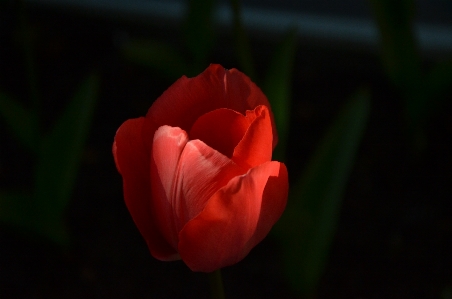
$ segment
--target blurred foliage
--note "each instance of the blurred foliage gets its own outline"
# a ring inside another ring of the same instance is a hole
[[[121,46],[122,53],[126,59],[140,65],[145,66],[157,71],[172,80],[178,79],[182,74],[191,77],[195,76],[204,70],[209,63],[209,57],[214,44],[214,26],[213,17],[216,0],[188,0],[187,6],[186,17],[182,27],[185,47],[182,51],[169,43],[160,41],[150,40],[132,39],[124,41]],[[188,56],[184,54],[184,50],[188,51]]]
[[[412,143],[416,152],[422,152],[426,146],[425,126],[427,121],[440,106],[445,97],[445,93],[452,85],[452,61],[436,64],[427,72],[423,71],[422,60],[419,50],[418,42],[415,37],[414,26],[414,20],[416,7],[414,0],[370,0],[371,4],[379,30],[381,42],[381,58],[388,77],[398,89],[404,99],[406,124],[412,139]]]
[[[164,76],[173,79],[180,77],[183,74],[190,72],[190,68],[180,53],[173,47],[167,43],[151,40],[141,40],[135,39],[125,42],[122,46],[122,52],[126,59],[132,62],[155,70]]]
[[[188,76],[195,76],[204,70],[209,61],[209,56],[214,44],[214,30],[213,15],[216,1],[212,0],[188,0],[188,5],[187,18],[183,26],[185,38],[185,43],[190,52],[192,59],[192,73],[187,73]]]
[[[54,125],[50,132],[40,132],[41,124],[40,114],[41,105],[35,59],[34,47],[30,35],[31,31],[22,0],[20,1],[17,10],[23,58],[28,80],[30,107],[26,107],[12,97],[0,91],[0,120],[5,123],[17,140],[29,150],[36,161],[33,186],[28,191],[0,190],[0,222],[45,237],[64,247],[69,244],[69,235],[64,224],[66,208],[69,202],[73,189],[80,160],[88,133],[94,110],[99,82],[97,75],[92,74],[85,80]]]
[[[0,114],[1,116],[9,126],[9,127],[12,132],[21,143],[34,153],[37,153],[39,145],[39,135],[37,131],[38,126],[37,123],[37,119],[32,111],[28,110],[19,103],[0,91]]]
[[[61,223],[61,219],[65,212],[71,196],[85,143],[93,115],[99,82],[97,75],[92,74],[83,82],[49,134],[42,139],[37,162],[35,177],[34,199],[36,204],[35,212],[40,218],[38,222],[42,225],[41,229],[45,234],[51,236],[56,242],[65,241],[64,236],[60,236],[53,231],[57,223]]]
[[[452,287],[448,286],[449,287],[445,287],[441,294],[441,299],[452,299]]]
[[[35,129],[30,120],[36,119],[31,112],[18,105],[19,104],[0,93],[0,114],[12,132],[22,143],[35,152],[36,162],[34,185],[29,193],[19,193],[12,191],[0,191],[0,221],[47,237],[59,244],[64,246],[69,244],[69,236],[64,224],[64,215],[72,193],[81,156],[91,121],[97,96],[98,82],[98,76],[93,74],[85,80],[56,123],[50,133],[41,138],[36,135]]]
[[[249,76],[252,80],[257,81],[256,74],[254,67],[254,61],[252,53],[251,48],[250,42],[244,28],[241,16],[241,9],[240,0],[230,0],[232,10],[233,14],[233,28],[235,40],[235,47],[240,66],[243,72]]]
[[[370,110],[370,96],[367,90],[360,90],[349,100],[333,122],[321,141],[320,145],[310,160],[302,176],[295,185],[291,186],[287,208],[281,219],[275,226],[275,232],[281,241],[286,270],[291,284],[296,290],[305,295],[312,295],[315,291],[326,264],[330,247],[338,222],[343,194],[355,159],[356,153],[365,130]]]
[[[273,159],[280,161],[285,161],[285,156],[287,144],[290,118],[290,111],[292,95],[292,80],[297,41],[297,31],[294,29],[288,32],[283,40],[276,50],[272,59],[269,64],[266,76],[262,86],[263,90],[271,104],[275,118],[278,135],[278,143],[273,154]]]

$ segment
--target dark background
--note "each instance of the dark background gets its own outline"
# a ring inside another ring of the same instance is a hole
[[[425,129],[428,142],[425,151],[414,155],[405,127],[401,97],[384,74],[376,48],[365,48],[348,43],[331,45],[326,41],[311,43],[301,37],[298,45],[293,80],[293,101],[287,163],[292,184],[301,172],[324,132],[348,96],[361,86],[368,86],[372,93],[371,116],[347,188],[329,260],[315,298],[452,298],[452,186],[452,147],[449,141],[452,131],[451,102],[450,90],[444,105],[428,121]],[[206,274],[192,272],[181,262],[163,263],[151,257],[123,202],[121,177],[116,171],[111,153],[111,146],[116,129],[127,119],[144,115],[150,105],[172,82],[153,71],[125,60],[118,49],[118,41],[126,35],[167,41],[176,45],[180,33],[174,24],[134,22],[127,18],[105,17],[82,10],[58,8],[36,4],[27,6],[29,20],[34,32],[40,89],[45,107],[44,121],[50,126],[75,90],[74,84],[95,68],[100,74],[101,82],[99,98],[72,201],[67,212],[67,225],[72,235],[72,247],[68,250],[62,250],[52,243],[7,225],[0,225],[0,298],[206,298],[210,295]],[[241,262],[223,270],[226,298],[298,298],[285,279],[277,240],[271,234]],[[17,39],[17,18],[14,7],[3,3],[0,15],[0,87],[27,103],[26,75]],[[33,159],[2,124],[0,128],[0,188],[18,190],[30,188]],[[210,61],[228,68],[237,67],[230,29],[220,29]],[[258,71],[264,69],[274,46],[274,40],[254,38],[251,42]],[[422,10],[421,16],[427,20],[450,22],[450,2],[437,0],[430,10]],[[306,1],[296,9],[328,7],[325,12],[341,15],[344,7],[354,7],[351,0],[343,5]],[[426,54],[424,63],[427,68],[439,57]],[[273,4],[261,1],[262,8]]]

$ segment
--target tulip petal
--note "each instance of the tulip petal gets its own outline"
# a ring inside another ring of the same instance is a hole
[[[212,148],[220,152],[227,157],[231,157],[236,146],[245,134],[252,121],[251,119],[233,110],[221,108],[207,113],[203,115],[195,122],[190,131],[190,139],[198,139],[202,141]]]
[[[200,140],[191,140],[185,147],[180,160],[180,166],[178,174],[178,189],[179,195],[176,200],[176,204],[174,208],[177,212],[180,225],[179,230],[190,220],[197,216],[204,208],[207,202],[213,194],[223,187],[233,178],[242,174],[246,173],[247,169],[242,168],[236,164],[229,158],[217,151],[213,149]]]
[[[166,241],[157,228],[152,216],[151,197],[149,166],[149,157],[143,143],[142,132],[145,119],[141,118],[131,119],[123,123],[117,131],[113,145],[113,153],[117,169],[121,173],[123,180],[123,188],[125,203],[134,221],[140,232],[146,241],[150,251],[153,256],[161,260],[172,260],[180,258],[175,249]]]
[[[269,111],[266,106],[259,106],[252,111],[247,111],[246,118],[252,121],[248,129],[240,141],[235,148],[233,153],[232,160],[244,167],[250,168],[255,167],[263,163],[270,161],[272,156],[272,151],[273,137],[271,119]]]
[[[173,207],[175,199],[175,194],[177,186],[177,180],[180,157],[188,141],[188,136],[186,132],[180,128],[167,126],[162,126],[156,130],[154,135],[152,153],[152,157],[150,166],[151,170],[151,182],[154,210],[156,211],[155,216],[159,227],[168,242],[172,244],[173,248],[177,249],[178,237],[178,231]]]
[[[246,75],[235,69],[227,70],[220,65],[212,64],[201,74],[193,78],[188,78],[184,76],[178,80],[165,91],[153,104],[148,111],[146,117],[150,118],[157,126],[168,125],[181,128],[188,132],[198,118],[208,112],[221,108],[228,108],[237,111],[244,115],[247,110],[252,110],[259,105],[265,105],[270,109],[270,105],[267,99],[260,89]],[[273,116],[271,113],[272,129],[274,137],[274,147],[276,144],[276,129]]]
[[[228,184],[213,195],[199,215],[185,225],[179,235],[179,253],[186,264],[194,271],[210,272],[225,266],[231,265],[243,259],[255,245],[264,238],[281,215],[287,202],[288,186],[288,177],[285,165],[278,162],[267,162],[252,169],[246,174],[233,178]]]
[[[227,96],[227,101],[233,105],[230,108],[239,112],[245,115],[247,110],[252,110],[256,107],[260,105],[264,105],[270,109],[270,105],[266,97],[259,87],[254,84],[249,77],[244,74],[236,69],[230,69],[224,77],[224,86]],[[244,94],[245,96],[246,101],[244,101]]]
[[[226,93],[227,93],[228,102],[232,104],[230,108],[244,114],[249,110],[254,110],[257,106],[262,105],[268,108],[270,118],[271,122],[273,139],[272,148],[276,146],[278,138],[276,127],[273,114],[271,111],[270,104],[267,98],[259,87],[253,83],[249,77],[236,69],[230,69],[224,77]],[[243,99],[243,94],[247,94],[246,101],[240,100],[238,99]]]
[[[203,209],[208,199],[218,190],[229,182],[233,177],[245,173],[246,169],[241,168],[224,155],[208,146],[200,140],[193,140],[189,141],[186,132],[179,128],[167,126],[162,126],[155,132],[153,147],[153,158],[151,168],[151,179],[152,193],[154,200],[155,210],[160,212],[156,215],[159,226],[167,240],[177,249],[178,233],[185,223],[200,213]]]

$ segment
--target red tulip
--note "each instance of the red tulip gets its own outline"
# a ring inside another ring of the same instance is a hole
[[[146,116],[128,120],[121,125],[116,134],[113,149],[116,166],[122,176],[125,201],[135,223],[146,241],[152,255],[157,259],[167,261],[181,259],[194,271],[210,272],[242,260],[256,244],[264,238],[281,215],[286,205],[288,190],[288,176],[285,164],[271,160],[272,151],[276,144],[277,138],[273,117],[269,104],[264,94],[247,76],[235,69],[225,70],[221,65],[212,65],[195,78],[182,77],[160,96],[149,109]]]

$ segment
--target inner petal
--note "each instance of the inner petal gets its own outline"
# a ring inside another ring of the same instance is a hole
[[[272,155],[273,133],[270,112],[266,106],[261,105],[252,110],[246,111],[246,118],[252,121],[246,132],[235,148],[233,152],[232,160],[238,164],[244,167],[252,168],[271,160]]]
[[[189,134],[191,140],[197,139],[201,140],[209,146],[231,159],[235,146],[238,144],[245,134],[253,119],[251,117],[247,117],[236,111],[225,108],[221,108],[207,113],[198,118],[192,127]]]
[[[181,155],[188,141],[188,137],[185,131],[177,127],[163,126],[156,131],[154,137],[151,164],[151,185],[153,212],[153,216],[166,240],[177,250],[178,232],[173,208],[174,204],[174,186],[178,173],[178,169]]]
[[[191,140],[186,145],[180,158],[179,166],[177,172],[174,192],[173,195],[175,197],[173,209],[175,210],[178,220],[177,228],[179,232],[187,222],[197,216],[204,208],[207,202],[215,192],[227,184],[233,178],[242,174],[246,173],[247,170],[239,166],[230,159],[221,153],[213,149],[200,140]]]

